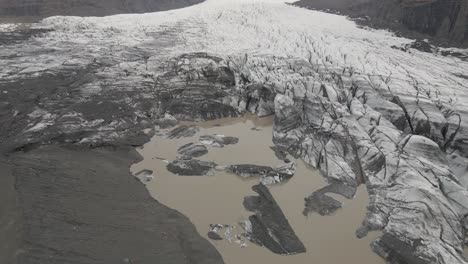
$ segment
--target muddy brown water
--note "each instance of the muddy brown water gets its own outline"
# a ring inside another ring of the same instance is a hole
[[[222,134],[228,136],[234,136],[240,139],[238,144],[217,148],[209,147],[209,153],[199,159],[216,162],[221,165],[244,164],[242,163],[273,166],[283,164],[276,157],[271,149],[272,144],[272,118],[260,118],[248,116],[240,118],[231,118],[194,124],[201,128],[199,133],[190,138],[168,139],[157,135],[148,143],[138,150],[145,159],[131,168],[134,174],[144,169],[153,170],[154,179],[146,185],[153,197],[162,203],[185,214],[195,225],[200,234],[206,237],[211,223],[235,225],[252,214],[244,209],[242,202],[245,196],[256,195],[250,188],[259,182],[258,178],[245,180],[233,174],[218,171],[212,176],[177,176],[167,171],[165,162],[155,158],[175,159],[178,147],[191,142],[197,142],[200,135],[213,134]],[[326,183],[318,171],[308,167],[302,161],[298,161],[297,171],[294,177],[287,182],[270,187],[272,194],[288,219],[290,224],[307,249],[306,253],[287,256],[276,255],[265,248],[249,243],[247,248],[242,248],[236,243],[229,243],[225,240],[219,241],[209,240],[222,255],[226,264],[254,263],[284,264],[287,260],[289,264],[317,263],[336,264],[346,263],[377,264],[385,262],[371,251],[370,244],[379,234],[373,233],[362,239],[356,238],[355,231],[360,225],[365,215],[368,199],[365,187],[360,187],[354,200],[339,199],[345,205],[332,216],[323,216],[312,214],[307,217],[302,214],[304,207],[304,199],[314,191],[326,185]],[[242,233],[241,227],[237,226],[235,232]]]

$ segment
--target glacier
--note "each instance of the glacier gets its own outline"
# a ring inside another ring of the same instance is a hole
[[[116,15],[105,17],[50,17],[27,27],[28,40],[1,44],[0,90],[1,96],[13,96],[17,83],[31,82],[27,97],[36,93],[34,83],[61,77],[68,87],[59,86],[59,96],[52,90],[48,102],[42,101],[32,106],[10,107],[8,113],[13,117],[24,111],[29,115],[16,124],[5,141],[14,150],[30,144],[47,144],[64,141],[69,143],[95,145],[124,138],[136,123],[150,128],[169,114],[180,121],[191,120],[199,121],[251,112],[260,116],[275,115],[273,139],[278,148],[320,169],[326,179],[353,187],[365,184],[370,196],[368,212],[356,235],[363,236],[369,231],[381,230],[384,235],[372,244],[374,251],[392,263],[467,263],[462,256],[466,236],[468,207],[468,62],[460,58],[410,49],[397,49],[413,42],[387,31],[361,27],[345,17],[296,7],[282,0],[209,0],[200,4],[181,9],[156,13]],[[97,117],[90,106],[103,107],[107,103],[103,96],[113,105],[99,111],[112,111],[114,106],[123,111],[109,114],[106,118]],[[23,30],[25,25],[0,25],[0,35]]]

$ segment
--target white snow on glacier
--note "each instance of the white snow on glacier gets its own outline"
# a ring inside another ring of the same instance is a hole
[[[88,64],[96,58],[122,62],[120,67],[132,67],[144,72],[159,61],[188,52],[207,52],[221,57],[242,56],[249,58],[263,58],[267,57],[305,60],[313,64],[325,66],[329,69],[348,69],[365,77],[366,81],[375,86],[384,86],[401,96],[441,103],[459,113],[468,113],[468,62],[457,58],[422,52],[411,48],[408,53],[395,48],[409,43],[413,40],[398,37],[388,31],[363,28],[343,16],[302,9],[280,0],[209,0],[201,4],[181,9],[157,13],[116,15],[105,17],[52,17],[44,20],[35,27],[55,29],[37,38],[31,43],[18,49],[5,49],[0,51],[0,56],[5,57],[22,54],[7,62],[7,67],[0,68],[0,78],[9,79],[24,75],[35,75],[56,69]],[[458,156],[451,161],[457,174],[466,176],[466,160]],[[289,79],[278,72],[259,72],[255,78]],[[150,62],[145,66],[135,62],[135,54],[143,52]],[[99,92],[99,86],[92,86],[87,92]],[[462,126],[467,127],[466,115],[462,115]],[[43,52],[46,46],[53,51],[49,54]],[[457,117],[452,117],[451,123],[458,123]],[[253,68],[253,72],[262,70]]]
[[[79,57],[82,61],[84,56],[72,56],[74,54],[90,52],[96,54],[108,52],[110,46],[116,50],[120,47],[136,47],[148,50],[151,55],[159,54],[170,56],[193,51],[204,51],[225,56],[230,54],[267,55],[292,58],[303,58],[315,63],[332,65],[338,67],[350,67],[355,71],[365,75],[391,76],[394,82],[393,89],[402,89],[407,92],[416,93],[413,88],[416,79],[418,86],[433,91],[440,91],[441,99],[451,103],[458,109],[468,109],[468,101],[466,95],[468,62],[456,58],[424,53],[419,51],[403,52],[391,47],[408,44],[411,40],[397,37],[387,31],[362,28],[346,17],[298,8],[279,0],[270,1],[266,0],[210,0],[201,4],[181,9],[158,13],[117,15],[105,17],[54,17],[46,19],[38,26],[51,28],[56,30],[37,40],[55,49],[67,48],[66,58],[54,55],[49,58],[37,58],[31,71],[51,69],[62,65],[64,59],[70,63],[80,63],[72,59]],[[28,70],[27,62],[20,62],[26,65],[16,65],[24,70]],[[10,76],[3,69],[1,73],[2,77]],[[165,40],[164,34],[171,36]],[[84,58],[92,59],[89,55]]]
[[[24,76],[34,76],[48,71],[53,72],[57,69],[87,65],[97,58],[120,63],[121,68],[129,67],[144,72],[165,59],[185,53],[203,51],[223,57],[242,56],[249,58],[282,58],[303,60],[332,69],[340,70],[344,68],[361,75],[373,86],[385,87],[393,93],[398,93],[400,97],[417,98],[442,104],[458,113],[466,113],[461,115],[461,127],[468,127],[467,115],[468,111],[468,62],[457,58],[422,52],[411,48],[408,53],[395,48],[409,43],[413,40],[398,37],[388,31],[363,28],[343,16],[308,10],[293,6],[281,0],[209,0],[201,4],[181,9],[155,13],[117,15],[105,17],[55,17],[47,18],[35,26],[55,30],[37,37],[26,45],[14,46],[0,50],[0,57],[13,59],[4,60],[5,66],[0,69],[0,77],[6,80]],[[467,159],[457,156],[450,161],[454,170],[468,186],[468,176],[466,172]],[[256,78],[282,80],[286,85],[291,77],[280,72],[256,72]],[[99,85],[90,85],[86,93],[94,93],[100,90]],[[147,58],[146,66],[136,62],[143,52]],[[1,30],[6,31],[15,29],[12,25],[5,25]],[[448,121],[454,124],[460,122],[455,115]],[[263,70],[259,67],[248,70],[254,72]],[[437,115],[431,118],[439,119]]]

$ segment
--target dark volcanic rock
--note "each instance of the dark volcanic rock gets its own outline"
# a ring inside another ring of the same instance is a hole
[[[181,159],[177,160],[174,160],[167,165],[167,170],[177,175],[184,176],[200,176],[213,174],[213,169],[217,166],[215,163],[211,162],[202,161],[194,159]]]
[[[0,0],[0,16],[15,17],[15,21],[21,20],[21,16],[26,18],[34,17],[38,19],[45,17],[59,15],[82,16],[101,16],[124,13],[141,13],[167,10],[184,7],[202,2],[204,0],[138,0],[129,2],[124,0],[100,0],[96,1],[86,0]]]
[[[179,153],[179,154],[190,157],[199,157],[204,155],[208,153],[208,150],[206,146],[205,145],[190,143],[187,144],[182,146],[176,151]]]
[[[429,53],[433,52],[433,48],[427,41],[421,40],[417,40],[407,46],[408,49],[408,47],[410,48],[417,49],[417,50]]]
[[[442,51],[440,52],[438,48],[434,46],[433,46],[426,40],[416,40],[411,43],[400,47],[396,46],[392,46],[392,48],[406,52],[410,52],[410,49],[415,49],[423,52],[430,53],[439,53],[445,56],[449,56],[451,54],[449,53],[445,53]]]
[[[253,190],[259,194],[259,196],[252,196],[244,198],[244,207],[251,212],[256,212],[256,214],[249,217],[249,219],[251,226],[251,230],[247,230],[252,236],[264,246],[276,254],[286,255],[302,253],[306,252],[305,247],[296,235],[289,224],[281,209],[276,202],[267,188],[264,185],[260,184],[252,187]]]
[[[337,12],[355,17],[365,17],[369,19],[359,21],[371,26],[388,28],[396,30],[406,36],[413,38],[419,36],[415,33],[421,33],[420,38],[431,37],[442,44],[459,45],[468,46],[468,0],[456,0],[452,1],[442,0],[427,1],[409,0],[400,1],[398,0],[332,0],[328,1],[322,0],[300,0],[294,5],[315,9]]]
[[[426,1],[420,1],[413,0],[404,2],[398,6],[401,10],[398,14],[401,22],[410,29],[434,36],[446,38],[453,43],[466,43],[468,39],[468,28],[466,27],[468,23],[468,1],[464,0],[448,1],[444,0]]]

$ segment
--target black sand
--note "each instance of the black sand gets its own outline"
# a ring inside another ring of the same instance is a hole
[[[2,239],[0,250],[0,263],[140,263],[198,263],[202,264],[223,263],[221,256],[209,243],[199,235],[188,219],[176,211],[168,208],[151,198],[144,186],[129,173],[129,166],[140,158],[132,148],[76,149],[58,146],[44,146],[29,152],[20,152],[4,158],[2,162],[0,192],[1,199],[0,232]]]

